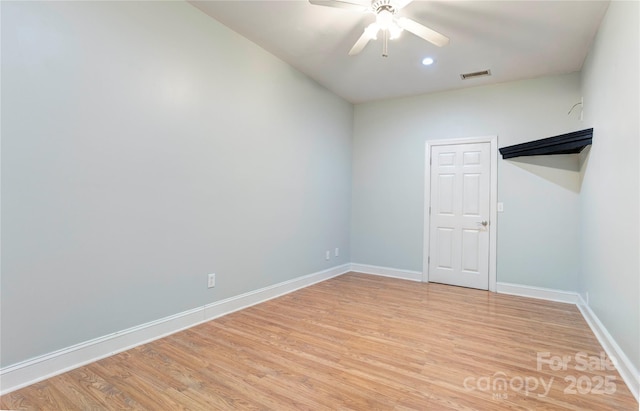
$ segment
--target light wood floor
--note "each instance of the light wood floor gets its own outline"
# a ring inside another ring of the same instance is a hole
[[[591,368],[606,368],[594,360],[603,351],[575,306],[435,284],[427,284],[351,273],[315,285],[136,348],[0,397],[0,409],[77,410],[134,409],[165,410],[183,409],[202,410],[503,410],[638,410],[638,405],[615,370],[578,370],[589,358]],[[538,355],[547,360],[569,357],[565,371],[560,361],[538,362]]]

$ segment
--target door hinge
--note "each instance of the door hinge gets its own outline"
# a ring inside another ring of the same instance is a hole
[[[431,215],[431,206],[429,206],[429,215]]]
[[[428,256],[428,264],[430,264],[430,256]]]

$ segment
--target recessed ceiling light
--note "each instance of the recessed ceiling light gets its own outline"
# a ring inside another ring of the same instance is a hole
[[[426,57],[422,60],[422,64],[426,66],[430,65],[434,63],[434,59],[430,57]]]

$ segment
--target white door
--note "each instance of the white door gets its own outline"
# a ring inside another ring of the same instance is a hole
[[[435,145],[431,147],[429,223],[429,281],[481,289],[489,289],[489,252],[491,184],[491,174],[490,143],[473,143],[469,144]]]

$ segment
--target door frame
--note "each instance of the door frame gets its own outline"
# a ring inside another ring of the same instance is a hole
[[[428,260],[430,247],[430,215],[428,211],[431,200],[431,164],[430,160],[432,147],[437,146],[480,143],[490,143],[490,212],[489,219],[490,223],[489,228],[489,280],[488,287],[489,291],[496,292],[497,276],[497,263],[496,259],[497,253],[497,173],[498,151],[497,146],[498,140],[497,136],[489,136],[449,139],[427,140],[425,146],[425,158],[424,205],[423,209],[424,217],[423,246],[423,263],[422,282],[429,282],[429,264]]]

